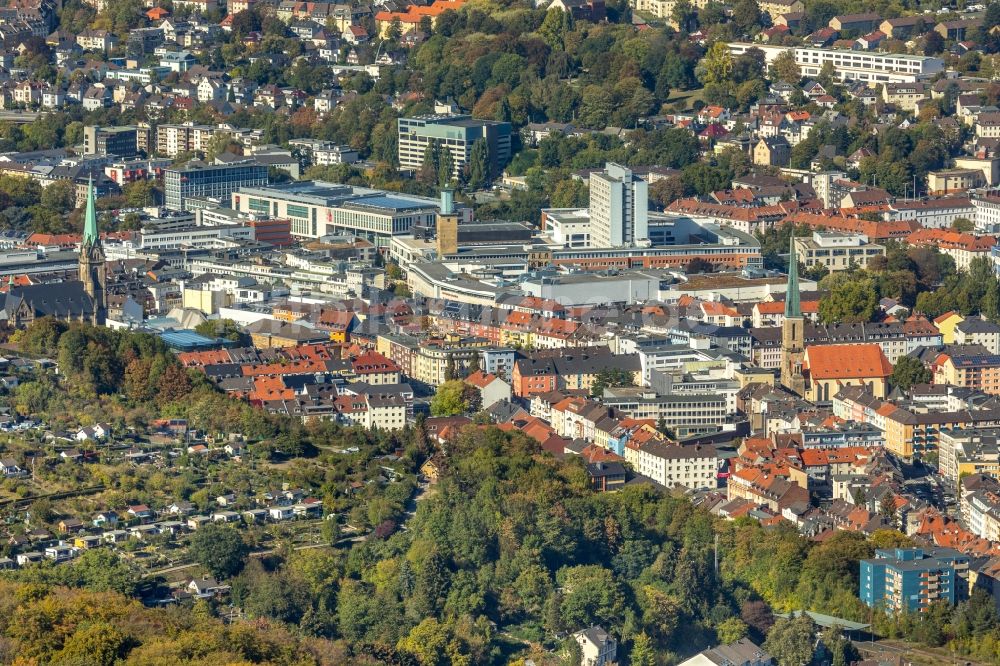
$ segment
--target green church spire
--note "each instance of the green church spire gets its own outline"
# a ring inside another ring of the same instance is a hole
[[[795,238],[794,229],[789,242],[789,263],[784,315],[786,318],[793,317],[801,317],[800,298],[800,294],[798,278],[797,258],[794,243]]]
[[[94,190],[91,176],[88,182],[83,239],[83,247],[91,247],[97,244],[99,239],[95,203]]]

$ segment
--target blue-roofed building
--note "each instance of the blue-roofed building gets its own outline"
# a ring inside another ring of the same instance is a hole
[[[328,235],[350,234],[364,238],[380,246],[387,246],[392,237],[409,233],[414,225],[433,226],[439,203],[435,199],[320,181],[296,181],[263,187],[244,187],[232,193],[232,208],[238,212],[277,219],[290,219],[292,235],[301,238],[318,238]]]
[[[215,348],[233,345],[231,341],[221,338],[210,338],[199,334],[191,330],[168,330],[159,334],[164,343],[171,349],[184,352]]]
[[[877,549],[874,558],[861,560],[859,597],[869,607],[880,606],[891,612],[909,611],[923,613],[933,602],[942,601],[952,604],[965,597],[969,557],[954,550],[945,548],[896,548],[892,549]]]

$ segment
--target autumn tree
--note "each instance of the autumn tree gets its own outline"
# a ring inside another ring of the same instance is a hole
[[[800,81],[801,77],[801,71],[795,59],[793,50],[789,49],[781,52],[772,62],[770,67],[772,75],[776,77],[779,81],[794,85]]]

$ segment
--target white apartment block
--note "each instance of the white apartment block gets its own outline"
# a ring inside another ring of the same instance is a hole
[[[975,224],[976,233],[985,234],[994,234],[1000,232],[1000,197],[996,193],[973,196],[971,200],[974,210],[974,215],[969,217]]]
[[[883,83],[908,83],[927,78],[944,71],[944,61],[937,57],[818,48],[773,46],[742,42],[728,43],[732,55],[741,55],[753,48],[760,49],[765,55],[766,64],[770,65],[782,53],[791,49],[803,76],[814,77],[818,75],[825,64],[830,63],[841,80],[853,80]]]
[[[710,445],[671,445],[658,442],[648,442],[639,444],[625,443],[624,456],[637,472],[664,486],[680,485],[692,489],[713,489],[717,487],[717,477],[721,462],[714,447]]]
[[[926,228],[949,228],[956,218],[965,218],[976,222],[978,210],[973,201],[966,197],[948,197],[946,198],[908,201],[902,200],[894,202],[886,215],[889,221],[902,220],[914,220]],[[998,204],[998,222],[1000,222],[1000,204]]]

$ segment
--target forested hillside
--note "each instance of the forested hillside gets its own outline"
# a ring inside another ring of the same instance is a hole
[[[766,644],[783,664],[792,662],[803,633],[787,620],[774,626],[773,612],[805,608],[865,621],[871,616],[856,598],[857,562],[876,546],[906,542],[899,533],[878,533],[872,541],[853,533],[840,533],[821,543],[808,542],[788,527],[764,528],[751,521],[725,522],[693,507],[687,498],[667,496],[647,485],[612,494],[592,493],[579,460],[556,461],[523,436],[472,426],[449,447],[445,474],[420,503],[406,530],[337,550],[278,551],[264,559],[253,559],[231,582],[234,602],[248,617],[226,626],[212,616],[229,612],[200,600],[192,608],[146,609],[118,594],[121,571],[110,578],[96,574],[89,559],[60,581],[90,589],[75,592],[40,581],[0,588],[0,662],[112,665],[118,657],[128,664],[342,663],[451,664],[507,664],[530,655],[539,663],[573,663],[564,648],[566,633],[597,623],[619,636],[634,665],[670,664],[707,646],[747,635]],[[875,618],[883,631],[936,645],[954,637],[956,648],[990,661],[998,659],[997,619],[990,603],[978,598],[952,611],[943,607],[919,620],[905,616],[893,623]],[[717,536],[719,569],[714,566]]]

